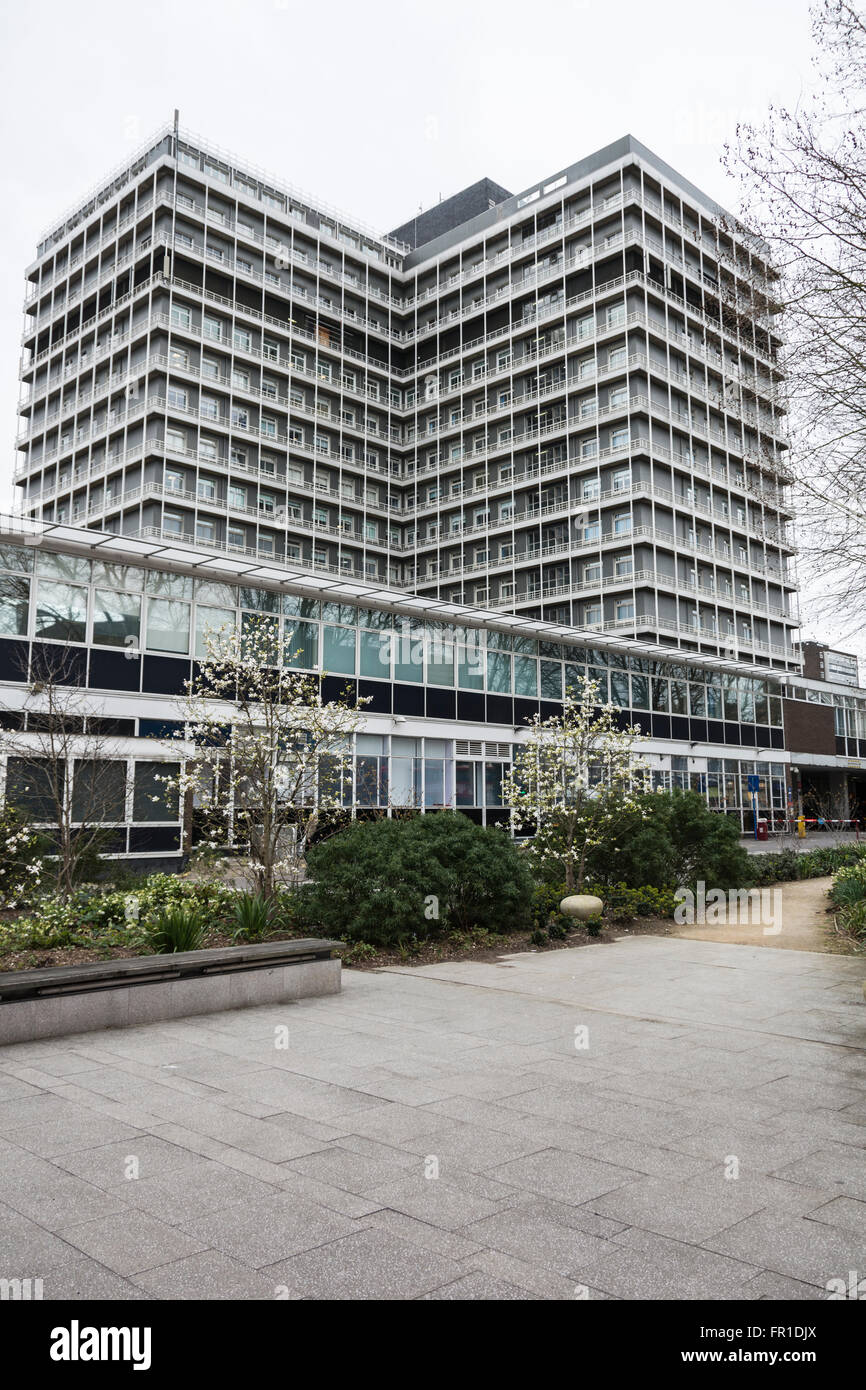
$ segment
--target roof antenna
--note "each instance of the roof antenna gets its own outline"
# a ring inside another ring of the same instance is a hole
[[[173,127],[174,149],[174,155],[176,159],[178,156],[179,124],[179,108],[174,109]]]

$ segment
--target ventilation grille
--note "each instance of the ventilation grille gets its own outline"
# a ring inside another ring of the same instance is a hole
[[[483,743],[479,741],[458,741],[456,743],[456,755],[481,758],[485,756],[495,758],[510,760],[511,756],[511,743]]]

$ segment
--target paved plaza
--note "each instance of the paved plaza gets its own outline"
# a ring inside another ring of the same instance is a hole
[[[0,1278],[42,1278],[45,1299],[823,1299],[828,1281],[866,1273],[866,962],[832,955],[646,936],[586,947],[375,973],[345,971],[342,995],[0,1049]]]

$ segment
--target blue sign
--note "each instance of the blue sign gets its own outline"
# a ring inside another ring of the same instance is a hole
[[[759,792],[760,786],[760,779],[758,775],[752,774],[748,776],[748,789],[750,793],[755,793]]]

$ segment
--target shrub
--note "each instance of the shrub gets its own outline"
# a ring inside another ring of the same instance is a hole
[[[197,950],[201,946],[206,930],[206,919],[201,908],[191,903],[176,903],[162,909],[145,928],[145,938],[149,947],[157,954]]]
[[[481,828],[458,812],[439,812],[402,819],[355,823],[311,848],[306,861],[311,879],[299,900],[307,926],[335,935],[390,946],[447,932],[483,928],[494,932],[518,930],[530,925],[533,884],[527,866],[508,835],[498,828]]]
[[[144,922],[166,907],[190,903],[203,909],[210,924],[217,925],[226,914],[235,895],[233,891],[221,885],[185,880],[171,874],[155,874],[139,881],[137,888],[130,892],[92,887],[78,889],[67,899],[49,894],[39,900],[38,911],[13,923],[0,923],[0,951],[26,949],[50,949],[72,945],[84,946],[129,945],[135,938],[140,922]]]
[[[547,929],[549,937],[553,940],[563,940],[567,938],[572,929],[573,923],[571,919],[563,914],[557,914],[551,917]]]
[[[854,867],[840,869],[830,888],[830,897],[835,904],[842,906],[849,906],[861,901],[866,897],[866,873]]]
[[[643,916],[672,917],[676,906],[673,886],[658,888],[651,886],[632,888],[621,882],[615,884],[590,886],[589,891],[602,898],[605,904],[605,914],[614,921],[626,921]]]
[[[838,926],[858,943],[866,942],[866,899],[861,899],[841,909],[838,919]]]
[[[277,901],[260,893],[238,892],[231,906],[231,916],[232,934],[234,939],[259,940],[270,934],[277,925],[278,910]]]
[[[748,856],[739,843],[740,831],[738,822],[709,808],[702,796],[695,792],[675,791],[671,793],[648,793],[639,797],[624,831],[616,837],[592,848],[587,857],[586,881],[597,885],[622,884],[630,888],[664,888],[673,885],[693,885],[700,879],[712,887],[739,887],[747,870]]]
[[[600,935],[603,925],[602,917],[591,917],[584,922],[584,926],[587,933],[590,937],[596,937]]]
[[[566,888],[564,884],[552,884],[540,882],[534,885],[531,911],[533,924],[540,929],[546,927],[551,916],[558,913],[561,900],[566,896]]]
[[[829,896],[835,905],[845,908],[852,907],[866,899],[866,859],[862,859],[858,863],[842,867],[837,873],[829,890]]]
[[[0,907],[12,907],[31,900],[38,888],[43,870],[42,858],[48,847],[45,838],[32,830],[13,807],[7,806],[0,810]]]
[[[537,947],[543,947],[547,945],[549,941],[549,937],[547,931],[537,928],[532,931],[530,938],[530,943]]]
[[[361,941],[357,941],[343,947],[340,953],[341,959],[344,966],[350,966],[355,963],[373,958],[377,953],[377,947],[369,943]]]
[[[847,845],[820,847],[813,850],[800,852],[786,847],[781,852],[748,855],[747,877],[741,886],[761,886],[784,881],[801,880],[832,875],[844,867],[863,863],[866,859],[866,844]]]

